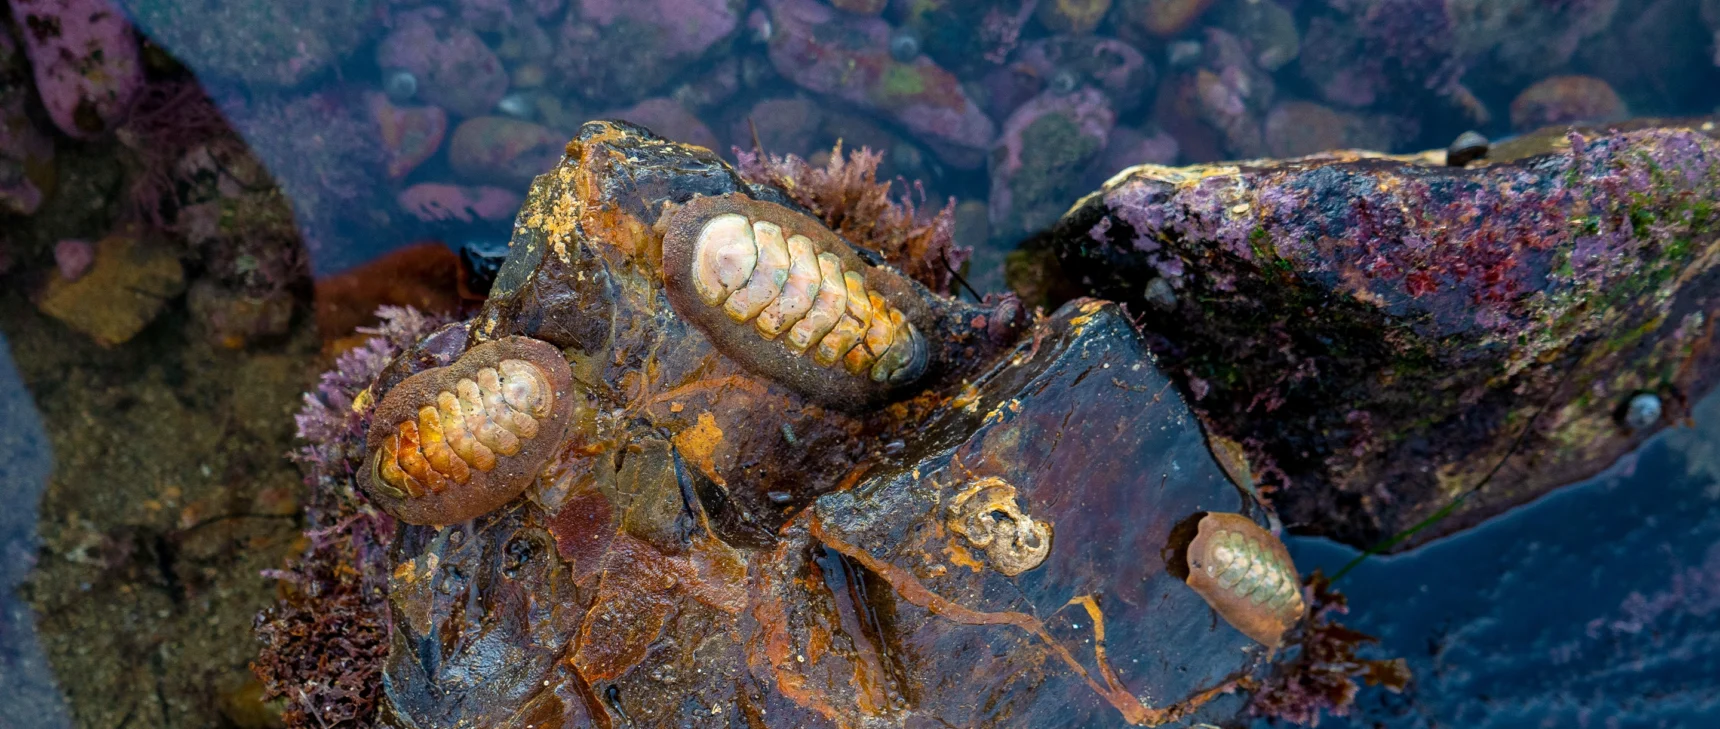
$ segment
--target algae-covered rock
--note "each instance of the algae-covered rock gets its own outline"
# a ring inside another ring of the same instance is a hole
[[[1263,676],[1272,650],[1236,629],[1185,582],[1190,525],[1207,512],[1228,512],[1262,534],[1269,517],[1209,452],[1198,424],[1118,306],[1091,300],[1072,302],[1025,333],[997,302],[972,304],[935,294],[799,211],[781,189],[747,182],[707,149],[674,144],[622,123],[589,123],[567,147],[567,157],[535,181],[488,302],[472,321],[430,334],[386,366],[341,415],[362,420],[411,396],[425,373],[456,366],[477,347],[514,346],[528,336],[572,370],[568,427],[520,436],[561,438],[517,498],[467,524],[405,524],[395,532],[386,567],[390,653],[374,694],[383,726],[836,726],[1111,727],[1232,721],[1243,709],[1240,688]],[[751,321],[709,316],[707,298],[685,296],[683,267],[704,265],[682,245],[743,215],[758,218],[759,270],[768,263],[772,227],[785,231],[796,250],[817,245],[821,262],[913,326],[922,362],[906,386],[834,366],[772,354],[793,336],[759,337]],[[326,468],[350,475],[362,453],[332,456]],[[322,688],[282,684],[270,684],[274,696]]]
[[[1087,291],[1124,300],[1137,315],[1162,363],[1174,370],[1215,433],[1245,445],[1287,524],[1363,546],[1408,529],[1455,501],[1453,514],[1416,534],[1418,540],[1460,528],[1599,470],[1672,421],[1720,375],[1711,341],[1720,300],[1720,147],[1713,122],[1699,120],[1616,132],[1579,131],[1538,136],[1544,152],[1519,159],[1513,150],[1466,169],[1444,166],[1438,153],[1398,159],[1351,153],[1299,160],[1176,168],[1141,166],[1116,177],[1018,255],[1014,270],[1052,300]],[[1624,418],[1627,402],[1643,392],[1659,397],[1667,412],[1644,428]]]
[[[37,305],[43,312],[105,345],[116,345],[129,340],[153,320],[169,300],[180,294],[186,288],[183,267],[175,254],[161,244],[132,232],[118,232],[97,242],[94,264],[77,280],[68,280],[57,270],[41,295]]]

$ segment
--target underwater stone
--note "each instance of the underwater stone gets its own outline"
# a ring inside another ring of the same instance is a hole
[[[162,243],[130,230],[122,230],[109,235],[95,244],[94,261],[77,280],[69,280],[56,270],[39,297],[38,305],[42,312],[89,336],[103,346],[114,346],[129,340],[156,318],[166,304],[185,290],[184,270],[176,255]]]
[[[66,134],[77,139],[90,139],[109,132],[125,121],[144,82],[141,57],[136,34],[122,11],[108,0],[10,0],[12,20],[17,25],[34,73],[36,89],[53,123]]]
[[[392,638],[380,719],[387,726],[679,726],[743,716],[765,728],[894,725],[1089,727],[1233,720],[1244,703],[1232,690],[1267,666],[1268,650],[1222,621],[1161,556],[1179,522],[1204,511],[1239,512],[1263,526],[1266,515],[1214,462],[1195,420],[1116,305],[1075,302],[1043,321],[1033,337],[986,320],[997,311],[933,294],[908,279],[892,304],[926,309],[924,337],[939,352],[914,390],[894,394],[879,407],[851,413],[828,407],[731,357],[673,302],[662,266],[672,264],[679,210],[706,224],[735,211],[698,208],[743,199],[753,255],[723,253],[741,240],[742,227],[725,228],[707,285],[746,287],[759,266],[755,211],[793,238],[800,224],[777,213],[794,208],[782,190],[744,182],[711,151],[668,142],[629,125],[596,121],[582,128],[562,162],[535,180],[488,302],[452,343],[528,336],[559,346],[587,402],[527,493],[463,527],[402,526],[388,572]],[[459,359],[402,356],[381,375],[379,389],[445,366]],[[850,253],[876,267],[876,254],[856,247]],[[820,245],[849,245],[825,230]]]
[[[1488,164],[1462,169],[1443,165],[1442,151],[1390,159],[1360,152],[1281,162],[1133,168],[1085,199],[1054,228],[1027,246],[1056,260],[1046,267],[1015,269],[1023,280],[1042,274],[1083,285],[1037,286],[1039,291],[1094,292],[1149,310],[1168,301],[1148,283],[1162,278],[1175,293],[1175,308],[1141,321],[1163,364],[1175,371],[1216,433],[1248,445],[1255,472],[1266,476],[1286,525],[1365,547],[1416,524],[1483,482],[1455,511],[1400,547],[1454,531],[1602,469],[1656,430],[1622,428],[1615,409],[1631,392],[1670,390],[1693,402],[1720,377],[1716,348],[1708,346],[1720,306],[1720,145],[1711,119],[1676,123],[1641,122],[1618,132],[1553,130],[1494,147]]]

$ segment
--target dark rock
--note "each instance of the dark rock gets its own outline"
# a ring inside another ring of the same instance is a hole
[[[1656,429],[1628,430],[1615,413],[1637,391],[1660,395],[1673,421],[1717,379],[1711,326],[1720,304],[1716,241],[1720,236],[1720,150],[1711,121],[1700,120],[1622,132],[1539,136],[1539,157],[1501,147],[1492,163],[1467,169],[1442,166],[1439,153],[1391,159],[1348,153],[1320,159],[1182,168],[1137,167],[1093,194],[1020,257],[1025,272],[1036,255],[1054,259],[1058,276],[1034,278],[1035,289],[1056,300],[1083,291],[1123,300],[1140,313],[1154,350],[1179,378],[1214,432],[1246,445],[1287,525],[1365,546],[1406,530],[1451,504],[1455,513],[1414,534],[1413,543],[1461,528],[1602,469]]]

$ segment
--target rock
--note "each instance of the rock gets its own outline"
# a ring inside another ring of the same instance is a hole
[[[407,107],[395,106],[383,93],[370,93],[366,99],[370,114],[376,125],[386,158],[386,169],[389,178],[397,180],[403,178],[438,151],[445,136],[448,124],[447,112],[436,106]]]
[[[1211,510],[1266,524],[1265,512],[1214,462],[1195,419],[1116,305],[1071,302],[1027,337],[1007,311],[935,296],[886,267],[848,260],[922,326],[929,362],[914,386],[875,409],[817,400],[794,373],[737,357],[711,329],[730,320],[698,318],[702,299],[677,300],[675,229],[713,199],[825,237],[789,211],[783,191],[745,183],[708,150],[671,144],[628,126],[593,122],[580,130],[562,163],[536,180],[490,298],[472,322],[410,346],[375,378],[373,395],[387,403],[414,374],[455,362],[473,342],[524,335],[561,347],[581,368],[578,413],[538,487],[467,526],[402,525],[386,566],[391,651],[376,692],[383,717],[405,726],[680,725],[742,718],[753,726],[993,726],[995,717],[1047,729],[1236,720],[1244,704],[1235,686],[1262,676],[1272,652],[1234,629],[1182,580],[1188,523]],[[575,692],[600,685],[602,701],[580,700]]]
[[[1284,523],[1366,548],[1451,506],[1455,513],[1418,532],[1398,548],[1450,533],[1602,469],[1656,429],[1628,429],[1618,415],[1631,396],[1650,391],[1669,404],[1700,398],[1720,375],[1716,352],[1704,344],[1720,301],[1720,220],[1711,202],[1720,192],[1720,149],[1709,121],[1608,132],[1555,132],[1493,146],[1486,166],[1448,167],[1439,151],[1408,158],[1372,159],[1342,154],[1287,163],[1135,168],[1090,197],[1030,248],[1052,257],[1058,280],[1159,313],[1142,321],[1162,364],[1177,373],[1214,433],[1247,445],[1256,474],[1267,474]],[[1525,159],[1516,152],[1533,143],[1545,150]]]
[[[1113,0],[1049,0],[1039,4],[1036,16],[1042,24],[1054,32],[1075,35],[1085,35],[1093,32],[1110,9]]]
[[[29,69],[23,54],[8,32],[0,32],[0,213],[30,214],[36,211],[52,189],[54,180],[54,144],[52,138],[39,129],[29,115],[30,100],[34,96],[29,76]]]
[[[487,182],[515,189],[523,188],[536,176],[551,168],[561,156],[566,137],[549,128],[529,122],[505,117],[491,117],[468,119],[457,127],[449,145],[449,161],[455,172],[474,181]]]
[[[1176,139],[1162,130],[1155,129],[1147,131],[1118,126],[1109,134],[1105,149],[1095,159],[1083,178],[1086,188],[1091,189],[1099,187],[1116,174],[1130,167],[1143,164],[1164,165],[1174,164],[1179,157],[1180,147]]]
[[[718,150],[720,145],[716,137],[702,121],[674,99],[660,97],[645,100],[627,109],[602,115],[603,118],[619,119],[648,128],[658,135],[673,141]]]
[[[1282,4],[1274,0],[1225,0],[1218,13],[1218,25],[1240,39],[1248,47],[1255,65],[1268,72],[1274,72],[1296,59],[1300,53],[1301,41],[1294,15]]]
[[[191,286],[187,294],[187,306],[207,341],[226,349],[239,350],[260,342],[282,339],[289,331],[296,303],[291,292],[280,289],[268,291],[261,295],[250,295],[243,291],[221,285],[210,279],[201,279]]]
[[[1280,158],[1297,157],[1335,150],[1353,149],[1390,151],[1399,138],[1390,122],[1381,117],[1341,111],[1315,103],[1302,101],[1287,101],[1274,106],[1267,115],[1264,125],[1264,141],[1269,155]]]
[[[889,0],[831,0],[831,5],[837,9],[858,15],[877,15],[883,12]]]
[[[1271,77],[1255,67],[1241,41],[1223,30],[1208,28],[1203,49],[1203,63],[1182,80],[1180,93],[1191,114],[1217,132],[1224,151],[1232,158],[1244,159],[1264,156],[1266,152],[1262,126],[1265,115],[1275,99],[1276,87]]]
[[[1164,37],[1175,36],[1192,25],[1213,4],[1213,0],[1120,0],[1119,7],[1122,19],[1155,36]]]
[[[69,136],[86,140],[109,132],[124,122],[143,84],[143,71],[135,32],[121,10],[108,0],[9,0],[13,22],[17,25],[34,73],[37,91],[53,123]]]
[[[457,282],[459,263],[458,255],[444,244],[431,241],[408,245],[388,252],[364,264],[336,274],[319,277],[315,283],[315,315],[318,331],[328,349],[344,349],[342,343],[361,343],[367,336],[360,334],[357,342],[348,341],[358,327],[374,325],[379,306],[408,306],[433,315],[448,316],[458,311]]]
[[[220,2],[185,2],[181,0],[119,0],[146,34],[198,73],[208,77],[231,79],[261,87],[295,87],[336,65],[361,44],[376,23],[374,0],[307,0],[303,2],[282,3],[271,0],[224,0]]]
[[[87,272],[76,280],[68,280],[56,271],[36,302],[42,312],[87,335],[103,346],[114,346],[128,341],[153,320],[167,303],[185,290],[184,271],[177,257],[163,246],[134,232],[122,231],[110,235],[96,244],[94,262]]]
[[[400,192],[397,199],[402,208],[419,219],[427,222],[446,221],[471,222],[475,220],[498,222],[511,219],[522,201],[518,194],[499,188],[486,186],[466,187],[437,183],[419,183]]]
[[[922,54],[907,64],[896,60],[890,54],[891,27],[881,19],[842,15],[812,0],[767,0],[773,29],[768,50],[776,70],[802,88],[882,113],[900,124],[952,166],[969,169],[980,165],[996,131],[995,125],[962,89],[958,78]]]
[[[462,117],[475,117],[490,113],[508,90],[508,73],[493,50],[472,30],[452,22],[436,8],[427,8],[397,15],[392,30],[376,48],[377,67],[386,70],[404,70],[417,77],[417,97]]]
[[[1039,230],[1053,223],[1081,194],[1082,173],[1107,143],[1116,116],[1103,95],[1094,89],[1083,89],[1071,94],[1045,93],[1017,109],[1004,126],[1004,130],[992,152],[990,216],[994,236],[1012,237]]]
[[[553,62],[563,86],[596,104],[608,106],[633,102],[654,95],[673,77],[690,67],[738,31],[743,4],[734,0],[575,0],[559,33]]]
[[[1027,43],[1019,51],[1010,68],[1027,70],[1044,80],[1051,90],[1067,93],[1080,86],[1091,86],[1102,90],[1119,113],[1132,111],[1151,98],[1157,77],[1155,68],[1135,47],[1118,40],[1109,38],[1056,36]],[[1056,88],[1071,81],[1074,87],[1060,89]],[[1067,81],[1060,76],[1071,76]]]
[[[1620,97],[1605,81],[1593,76],[1553,76],[1538,82],[1521,92],[1511,103],[1511,116],[1513,128],[1519,131],[1528,131],[1542,127],[1582,122],[1600,122],[1620,120],[1626,117],[1629,113]]]
[[[792,154],[809,159],[823,144],[821,133],[825,115],[819,104],[809,99],[791,97],[763,99],[757,102],[745,116],[734,124],[731,135],[733,145],[744,150],[752,150],[755,130],[758,143],[765,152],[782,155]]]

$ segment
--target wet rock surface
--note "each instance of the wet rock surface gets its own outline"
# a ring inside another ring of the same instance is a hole
[[[560,165],[536,181],[489,300],[470,326],[434,336],[380,373],[374,398],[415,372],[446,365],[472,344],[520,334],[549,342],[566,352],[579,401],[562,447],[522,498],[467,525],[399,527],[386,568],[392,633],[380,718],[388,726],[490,725],[777,726],[1113,726],[1224,721],[1242,710],[1241,687],[1265,670],[1268,650],[1220,619],[1174,568],[1180,526],[1206,512],[1239,512],[1264,525],[1267,516],[1215,461],[1194,418],[1116,305],[1076,301],[1022,334],[994,310],[937,296],[909,281],[897,305],[923,308],[933,360],[916,389],[875,410],[848,414],[721,353],[701,322],[683,318],[664,292],[663,220],[697,196],[736,195],[792,207],[779,191],[745,183],[706,150],[667,143],[627,125],[595,123],[583,128]]]
[[[1462,168],[1440,166],[1439,154],[1391,159],[1344,153],[1300,160],[1177,168],[1137,167],[1089,197],[1018,258],[1019,277],[1056,300],[1078,290],[1126,301],[1215,433],[1245,445],[1287,525],[1364,546],[1399,533],[1456,501],[1454,514],[1417,535],[1418,540],[1458,529],[1602,469],[1678,414],[1638,430],[1622,421],[1626,402],[1642,391],[1682,404],[1707,392],[1715,377],[1711,330],[1717,299],[1715,198],[1720,182],[1713,122],[1644,123],[1629,131],[1553,131],[1496,148],[1488,160]],[[1032,260],[1049,262],[1055,281],[1031,280]]]

